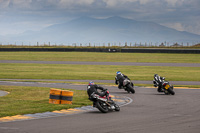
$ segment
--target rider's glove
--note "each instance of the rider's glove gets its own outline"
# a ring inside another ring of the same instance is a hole
[[[105,92],[109,89],[104,89],[103,91]]]

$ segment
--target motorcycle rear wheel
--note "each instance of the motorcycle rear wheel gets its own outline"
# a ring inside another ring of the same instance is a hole
[[[109,110],[107,105],[102,105],[105,103],[101,101],[97,101],[96,103],[96,107],[103,113],[107,113]]]
[[[135,91],[131,85],[130,83],[128,86],[127,86],[130,92],[134,94],[135,92]]]

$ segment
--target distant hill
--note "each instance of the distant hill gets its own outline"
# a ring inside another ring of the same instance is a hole
[[[22,34],[18,35],[12,35],[4,37],[7,41],[24,42],[44,42],[48,43],[48,42],[60,44],[59,43],[67,44],[70,43],[106,43],[110,42],[112,43],[116,42],[117,43],[121,42],[122,43],[126,42],[139,43],[143,43],[147,42],[148,43],[165,42],[176,43],[174,42],[182,43],[200,42],[200,35],[193,34],[188,32],[184,32],[178,31],[174,29],[163,26],[153,22],[138,21],[130,19],[123,18],[115,16],[116,17],[112,17],[105,19],[98,19],[87,17],[81,17],[65,23],[56,24],[45,28],[39,31],[27,31]]]

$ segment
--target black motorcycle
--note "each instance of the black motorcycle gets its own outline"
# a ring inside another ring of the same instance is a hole
[[[134,85],[130,80],[126,78],[123,82],[123,89],[129,93],[132,92],[130,93],[135,93],[134,86]]]
[[[155,79],[153,82],[155,87],[158,87],[156,86],[160,87],[161,87],[160,93],[161,92],[163,92],[167,95],[171,95],[169,94],[174,95],[175,95],[175,93],[173,89],[174,89],[173,85],[171,85],[168,81],[164,81],[164,80],[163,78],[161,85],[160,86],[156,83]]]
[[[91,95],[89,99],[92,101],[93,101],[93,107],[95,107],[101,111],[102,113],[106,113],[110,111],[115,111],[113,110],[117,111],[121,111],[120,110],[119,104],[118,106],[111,98],[108,91],[105,93],[107,93],[106,96],[102,97],[94,93],[92,94]]]

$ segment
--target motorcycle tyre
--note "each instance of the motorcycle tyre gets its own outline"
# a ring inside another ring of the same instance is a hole
[[[131,85],[130,84],[127,86],[130,92],[134,94],[135,92],[135,91]]]
[[[119,105],[115,104],[114,107],[115,105],[115,111],[120,111],[120,109]]]
[[[170,94],[168,90],[164,90],[165,95],[169,95]]]
[[[175,95],[175,92],[170,88],[169,87],[168,91],[171,95]]]
[[[97,101],[96,103],[96,107],[103,113],[107,113],[109,111],[108,106],[101,107],[103,106],[100,105],[104,103],[100,101]]]

